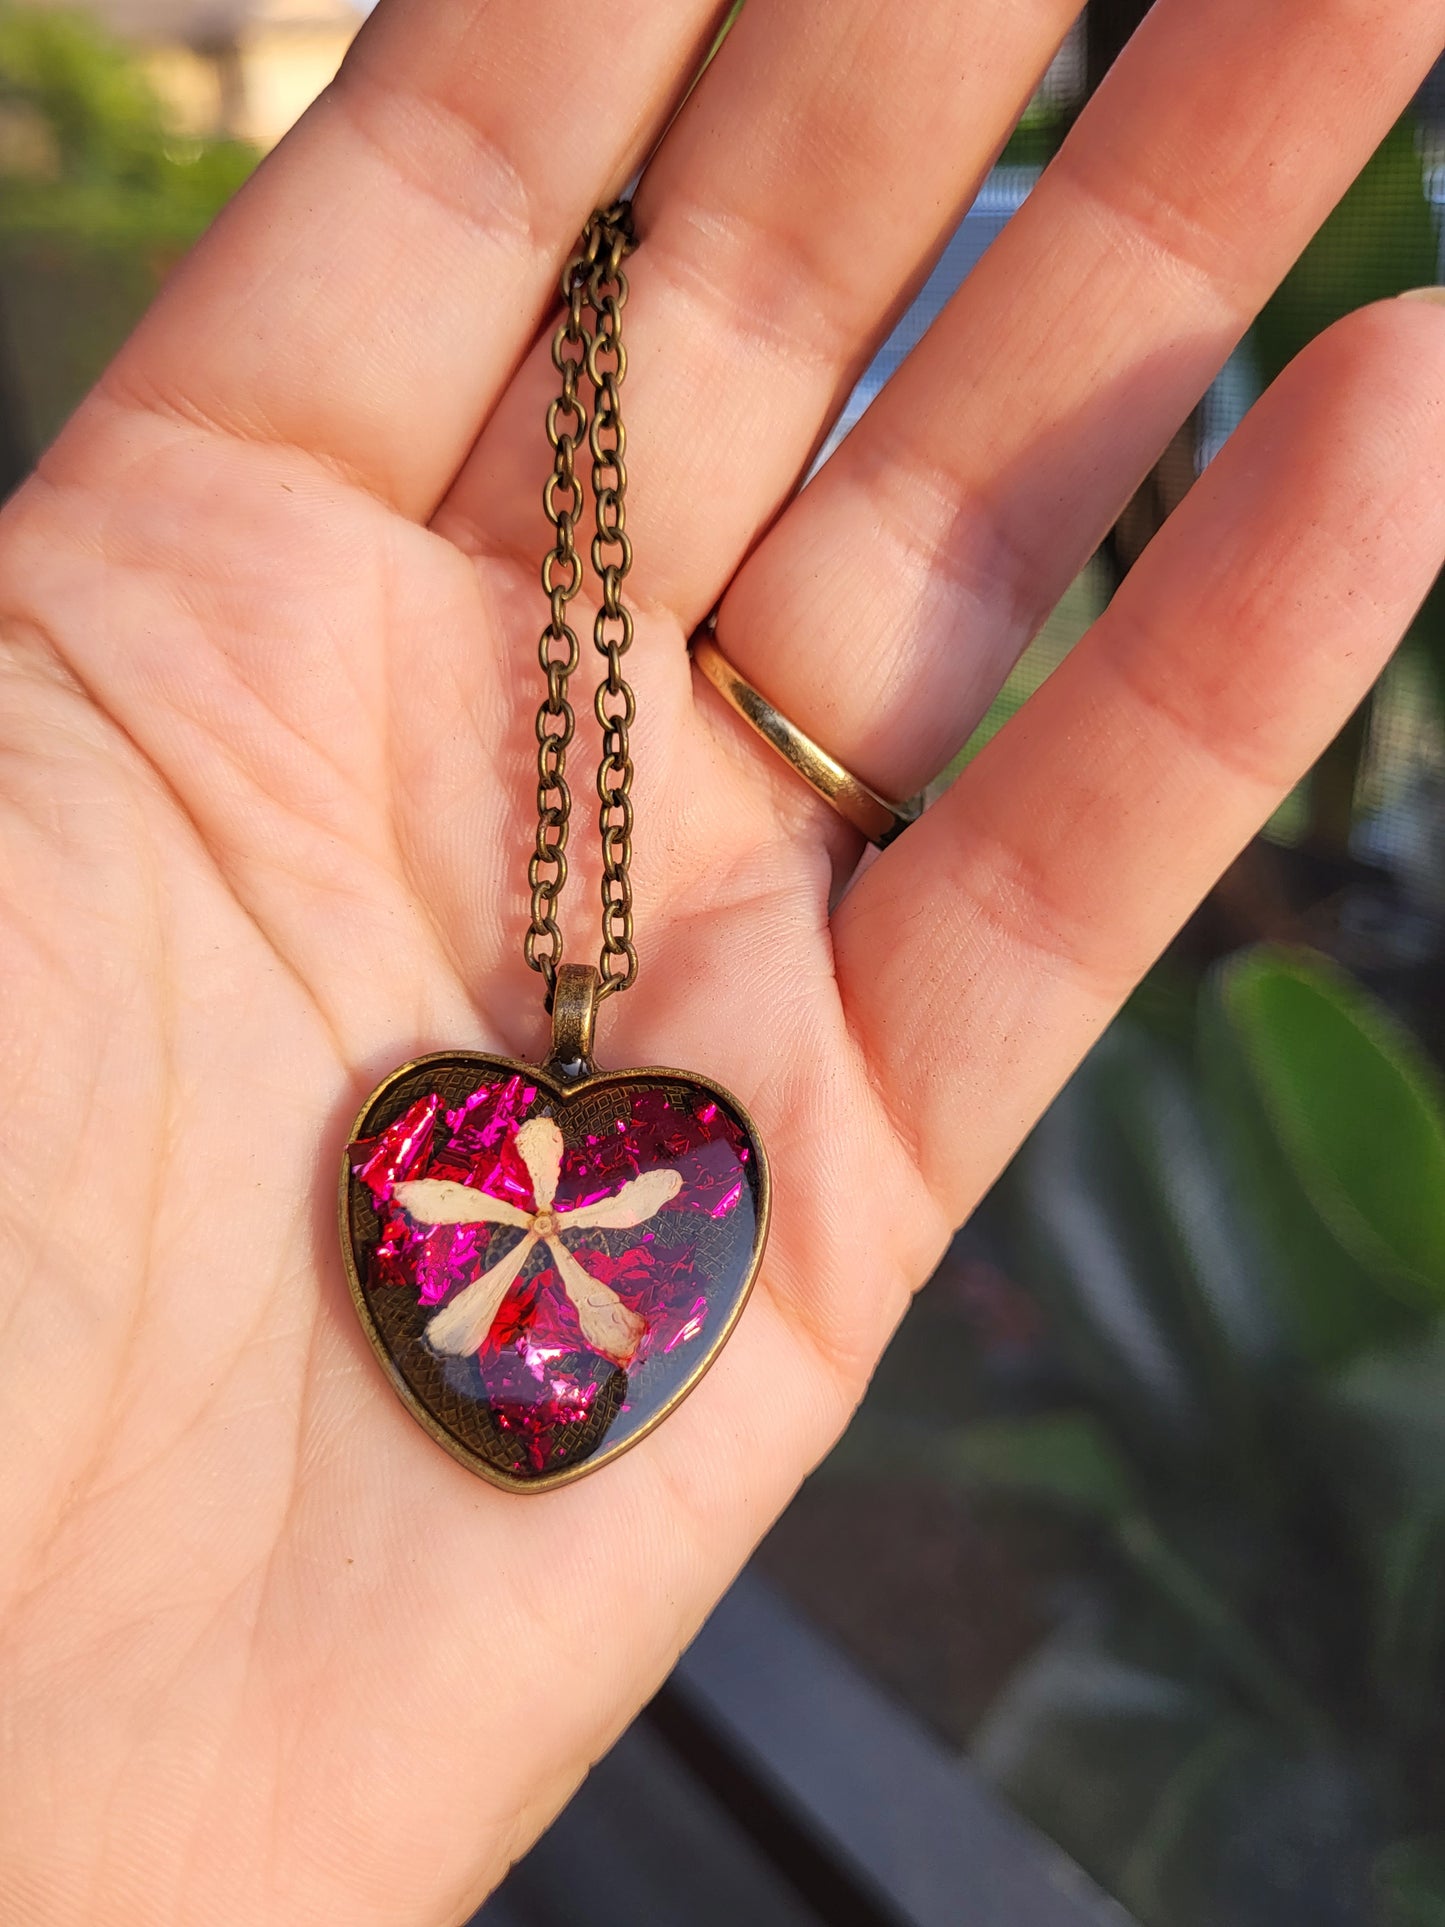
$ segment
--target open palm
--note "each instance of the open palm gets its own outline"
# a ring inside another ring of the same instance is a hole
[[[532,803],[550,302],[574,233],[652,147],[714,24],[711,0],[622,0],[589,26],[565,0],[385,0],[339,80],[207,238],[0,522],[0,1043],[6,1075],[0,1151],[0,1921],[17,1924],[457,1922],[634,1712],[850,1409],[911,1288],[1171,930],[1360,698],[1422,595],[1445,541],[1445,313],[1415,301],[1369,311],[1326,336],[1261,405],[1067,664],[932,812],[838,895],[859,854],[848,833],[692,679],[684,638],[718,598],[722,647],[792,717],[884,792],[908,793],[939,768],[1301,243],[1405,101],[1443,39],[1440,1],[1162,0],[1041,187],[823,475],[779,517],[852,376],[958,213],[1068,22],[1067,0],[750,5],[643,180],[629,326],[639,985],[607,1006],[601,1061],[671,1063],[721,1079],[754,1111],[775,1165],[775,1230],[759,1290],[716,1371],[664,1428],[598,1478],[534,1500],[492,1491],[436,1450],[389,1393],[351,1315],[334,1240],[334,1178],[348,1121],[378,1075],[424,1049],[543,1050],[538,983],[520,961]],[[573,958],[595,954],[595,883],[581,856],[561,914]]]

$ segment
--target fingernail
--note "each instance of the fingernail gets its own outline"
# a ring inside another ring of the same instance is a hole
[[[1445,305],[1445,286],[1427,286],[1403,292],[1399,298]]]

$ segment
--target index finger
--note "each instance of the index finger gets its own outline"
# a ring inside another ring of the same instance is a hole
[[[409,515],[425,518],[434,507],[543,316],[560,269],[586,217],[636,170],[706,50],[720,0],[613,0],[600,24],[564,0],[387,0],[359,35],[339,75],[181,266],[102,382],[96,405],[149,408],[228,435],[305,449]]]

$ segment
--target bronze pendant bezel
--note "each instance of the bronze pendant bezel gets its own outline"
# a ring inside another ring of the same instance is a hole
[[[697,1073],[665,1067],[649,1067],[615,1071],[595,1069],[589,1062],[584,1074],[571,1079],[541,1065],[470,1050],[446,1050],[423,1054],[396,1067],[373,1089],[358,1112],[343,1148],[339,1193],[339,1233],[349,1292],[362,1328],[395,1393],[422,1429],[456,1461],[497,1489],[530,1495],[555,1490],[601,1470],[645,1439],[691,1394],[726,1345],[751,1295],[766,1249],[771,1213],[771,1175],[766,1149],[748,1110],[722,1084]],[[396,1086],[421,1071],[444,1066],[523,1077],[538,1086],[557,1106],[559,1118],[571,1104],[603,1090],[676,1083],[708,1094],[734,1115],[746,1133],[756,1160],[754,1237],[752,1247],[735,1300],[692,1371],[656,1411],[616,1445],[603,1444],[586,1459],[534,1477],[520,1478],[489,1462],[441,1424],[407,1382],[375,1320],[361,1280],[353,1234],[353,1200],[358,1182],[350,1166],[354,1143],[371,1133],[371,1119]]]

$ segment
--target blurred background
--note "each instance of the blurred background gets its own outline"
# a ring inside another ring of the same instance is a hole
[[[1233,867],[1050,1111],[915,1304],[847,1437],[804,1489],[670,1684],[481,1915],[478,1927],[949,1924],[953,1927],[1445,1927],[1445,809],[1445,595],[1438,586],[1398,657],[1299,790]],[[0,495],[21,478],[178,256],[333,73],[361,17],[346,0],[96,0],[87,12],[0,0]],[[1316,331],[1363,301],[1442,278],[1445,68],[1441,67],[1322,230],[1009,680],[959,767],[1060,661],[1260,390]],[[1015,209],[1144,10],[1136,0],[1094,0],[936,270],[848,406],[846,429]]]

